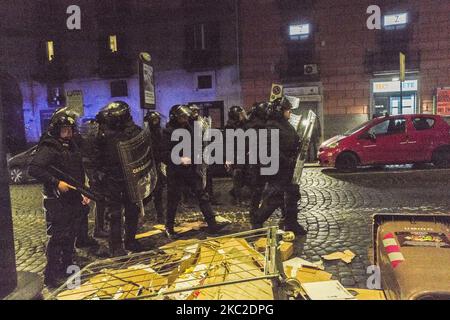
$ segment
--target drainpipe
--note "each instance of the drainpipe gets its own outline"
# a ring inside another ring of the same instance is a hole
[[[235,0],[235,13],[236,27],[235,31],[236,35],[236,55],[237,71],[238,75],[239,91],[238,90],[240,104],[241,103],[242,105],[242,97],[241,92],[242,88],[241,86],[240,67],[240,41],[239,30],[240,26],[239,13],[239,0]]]
[[[0,90],[0,171],[0,299],[2,299],[13,291],[17,285],[17,278],[14,243],[12,217],[8,173],[6,158],[6,150],[5,141],[6,131],[5,114],[3,109],[1,87]]]
[[[13,226],[11,204],[9,184],[9,175],[7,167],[5,138],[6,136],[6,129],[9,124],[5,122],[6,120],[5,113],[3,108],[1,86],[0,88],[0,300],[4,299],[9,300],[32,300],[41,298],[42,284],[42,280],[37,274],[26,272],[17,272],[14,242]]]

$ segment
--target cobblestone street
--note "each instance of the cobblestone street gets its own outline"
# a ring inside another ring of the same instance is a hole
[[[366,269],[369,264],[368,250],[371,245],[371,216],[376,213],[450,213],[450,199],[448,195],[450,176],[450,170],[416,170],[400,167],[391,168],[381,171],[364,169],[352,174],[337,173],[333,170],[312,167],[305,170],[303,175],[300,223],[308,228],[308,237],[296,240],[296,255],[313,262],[319,260],[321,255],[350,249],[357,255],[351,264],[340,262],[325,262],[325,268],[346,286],[365,287],[367,278]],[[17,264],[18,270],[42,273],[45,263],[44,251],[46,239],[44,218],[41,206],[40,186],[36,185],[11,186]],[[231,199],[228,192],[231,187],[231,179],[217,179],[214,186],[216,194],[220,194],[219,199],[222,204],[215,207],[219,214],[229,219],[234,223],[230,231],[246,230],[249,226],[246,207],[237,208],[231,204]],[[199,217],[199,213],[186,208],[179,215],[180,220],[194,220]],[[279,217],[279,212],[270,222],[274,224]],[[86,255],[89,261],[93,255]],[[141,228],[144,230],[149,226],[145,225]],[[167,241],[161,236],[160,241]],[[190,235],[196,236],[195,232]]]

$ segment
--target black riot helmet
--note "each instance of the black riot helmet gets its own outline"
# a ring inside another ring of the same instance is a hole
[[[191,115],[192,113],[189,107],[185,105],[181,105],[179,104],[180,105],[175,105],[171,107],[169,114],[169,118],[171,122],[174,122],[182,118],[182,117],[186,117],[188,121],[191,117]]]
[[[285,97],[283,97],[277,99],[271,103],[268,109],[268,117],[271,119],[282,119],[285,111],[288,110],[292,109],[292,105],[289,100]]]
[[[240,106],[232,106],[229,111],[228,114],[228,118],[234,121],[240,121],[240,116],[243,115],[245,120],[247,116],[245,110]]]
[[[144,118],[144,121],[148,123],[149,127],[153,128],[158,127],[158,128],[160,127],[161,119],[161,115],[159,112],[155,111],[148,111]]]
[[[74,113],[67,110],[60,109],[55,112],[52,117],[48,128],[48,133],[52,136],[58,138],[59,138],[61,133],[61,129],[64,127],[71,127],[74,132],[76,129],[76,117]]]
[[[266,120],[267,118],[267,114],[270,103],[266,102],[258,102],[253,105],[251,111],[250,116],[252,119],[257,118],[261,120]]]
[[[200,115],[200,108],[195,104],[191,105],[190,104],[189,108],[191,112],[191,114],[190,118],[195,121],[197,121],[199,119]]]
[[[104,107],[99,112],[96,117],[97,122],[101,125],[105,125],[111,129],[116,129],[124,127],[128,122],[132,120],[130,108],[128,104],[122,101],[117,101],[110,103]]]

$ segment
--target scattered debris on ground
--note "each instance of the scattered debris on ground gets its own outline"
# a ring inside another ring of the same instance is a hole
[[[91,268],[81,275],[81,286],[68,290],[62,289],[55,292],[55,299],[72,300],[86,299],[90,300],[109,299],[115,300],[130,299],[210,300],[270,300],[275,299],[274,280],[280,276],[279,272],[267,273],[266,256],[272,242],[267,235],[267,231],[260,232],[249,238],[232,235],[218,238],[210,238],[202,241],[197,239],[179,240],[162,246],[156,251],[112,259]],[[384,292],[375,290],[345,289],[338,281],[332,280],[332,274],[325,271],[323,261],[310,262],[299,257],[292,257],[294,252],[293,235],[277,231],[283,240],[278,242],[278,254],[283,266],[283,272],[287,281],[294,281],[297,288],[295,292],[301,297],[312,300],[337,299],[384,300]],[[342,260],[350,264],[355,255],[349,250],[321,257],[325,260]],[[203,228],[205,223],[197,222],[181,224],[176,231],[182,233]],[[152,230],[137,236],[137,239],[154,236],[164,231],[164,225],[155,225]]]
[[[341,260],[348,264],[352,262],[353,258],[356,256],[353,252],[349,250],[346,250],[342,252],[335,252],[331,254],[322,256],[323,259],[326,260],[330,261],[333,260]]]

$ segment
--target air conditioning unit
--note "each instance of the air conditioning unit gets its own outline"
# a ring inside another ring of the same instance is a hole
[[[304,74],[307,75],[314,75],[319,73],[318,65],[316,64],[306,64],[308,65],[304,65]]]

